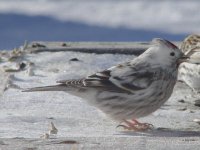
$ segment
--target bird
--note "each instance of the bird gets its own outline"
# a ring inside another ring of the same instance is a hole
[[[183,53],[189,57],[189,59],[188,61],[181,64],[179,68],[179,80],[184,81],[195,93],[199,93],[200,91],[200,35],[194,34],[195,35],[190,35],[184,39],[185,40],[181,43],[180,48]]]
[[[167,40],[159,38],[156,38],[152,40],[150,47],[147,50],[137,57],[131,60],[114,66],[109,68],[102,71],[97,72],[89,76],[78,79],[74,79],[58,81],[56,85],[32,88],[24,90],[24,92],[49,91],[63,91],[68,93],[79,97],[86,100],[90,104],[96,107],[102,111],[110,117],[115,120],[125,124],[120,126],[124,127],[124,129],[138,131],[144,131],[152,129],[152,125],[147,123],[142,123],[137,120],[139,118],[144,117],[152,113],[158,109],[168,100],[172,93],[177,79],[178,69],[179,64],[187,60],[187,58],[176,45]]]

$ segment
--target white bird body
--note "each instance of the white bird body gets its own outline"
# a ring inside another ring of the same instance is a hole
[[[111,117],[116,120],[121,121],[133,118],[137,118],[146,116],[155,111],[164,103],[165,103],[172,93],[175,84],[177,79],[178,67],[178,62],[184,54],[174,45],[166,40],[160,39],[156,39],[151,47],[142,54],[136,58],[128,62],[115,66],[82,79],[78,80],[74,80],[58,81],[59,85],[44,87],[38,87],[27,90],[25,90],[29,92],[36,91],[64,91],[66,92],[82,98],[86,100],[91,104],[95,106],[100,109]]]

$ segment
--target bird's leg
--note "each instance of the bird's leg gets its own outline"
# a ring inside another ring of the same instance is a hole
[[[136,124],[134,125],[136,125],[140,127],[148,129],[152,129],[153,127],[153,125],[148,123],[141,123],[138,121],[134,119],[131,120]]]
[[[122,127],[127,130],[131,130],[138,131],[138,129],[135,125],[135,123],[130,121],[124,120],[124,123],[126,124],[121,124],[116,127]]]
[[[118,125],[117,127],[121,127],[120,126],[124,128],[124,129],[138,131],[145,131],[153,128],[153,125],[151,124],[145,123],[141,123],[134,119],[130,120],[132,121],[124,120],[125,125],[123,124]]]

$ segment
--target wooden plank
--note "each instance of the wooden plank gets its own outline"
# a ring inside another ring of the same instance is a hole
[[[29,52],[34,53],[49,51],[51,52],[66,51],[72,51],[79,52],[92,53],[103,54],[107,53],[114,54],[126,54],[130,55],[131,54],[138,55],[145,51],[150,45],[150,43],[146,42],[44,42],[38,41],[40,42],[32,42],[24,46],[24,49]]]

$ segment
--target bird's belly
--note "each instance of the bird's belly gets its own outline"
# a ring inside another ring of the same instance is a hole
[[[175,83],[163,82],[162,84],[158,84],[154,87],[152,87],[148,90],[143,90],[134,94],[120,93],[114,93],[105,91],[103,92],[98,93],[93,100],[95,99],[95,106],[99,108],[105,113],[109,115],[110,117],[116,119],[114,120],[119,120],[137,118],[143,117],[148,115],[155,111],[162,106],[171,95],[173,90],[174,84]],[[165,86],[162,85],[165,84]]]
[[[161,80],[162,81],[157,81],[151,86],[146,89],[141,90],[137,91],[134,93],[121,93],[106,91],[99,91],[95,89],[91,89],[86,91],[74,91],[68,92],[84,99],[90,104],[98,108],[108,115],[112,118],[120,121],[124,119],[129,119],[143,117],[148,115],[160,108],[161,106],[171,95],[175,81],[173,82],[168,82]]]

